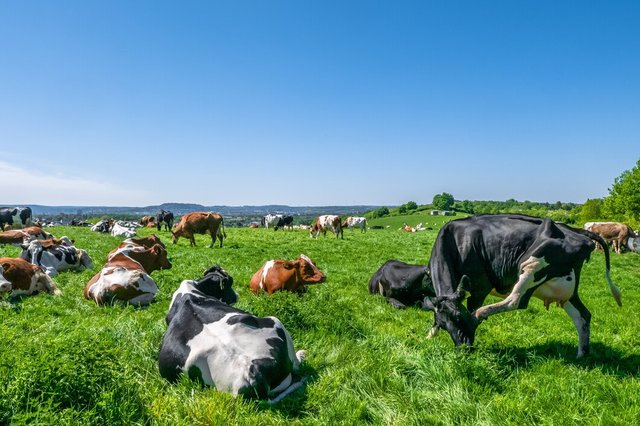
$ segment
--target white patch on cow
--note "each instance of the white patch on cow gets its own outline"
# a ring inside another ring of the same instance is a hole
[[[135,229],[132,227],[127,227],[123,226],[120,222],[116,222],[111,230],[111,235],[115,237],[116,236],[125,236],[126,238],[130,238],[137,235]]]
[[[554,278],[546,282],[540,286],[534,291],[533,296],[543,300],[545,306],[548,310],[549,305],[554,302],[561,306],[563,306],[572,296],[575,290],[575,274],[572,270],[569,275],[561,277]]]
[[[264,286],[269,272],[274,265],[275,264],[275,260],[268,260],[263,267],[261,278],[259,284],[259,288],[264,290]]]
[[[0,294],[2,294],[11,291],[12,287],[12,285],[4,276],[4,270],[1,264],[0,266]]]
[[[581,358],[584,354],[583,347],[588,347],[589,339],[589,325],[582,317],[579,311],[575,308],[571,302],[566,302],[563,307],[564,309],[571,318],[575,326],[578,333],[579,339],[579,345],[578,349],[577,358]]]
[[[245,314],[229,313],[218,321],[203,325],[203,331],[186,343],[190,351],[183,368],[186,373],[194,365],[200,370],[204,383],[215,387],[219,390],[237,395],[242,388],[255,385],[255,380],[250,371],[253,360],[272,357],[271,352],[271,346],[267,343],[267,339],[279,338],[277,334],[277,328],[284,330],[288,341],[290,338],[280,321],[272,317],[275,322],[274,328],[255,328],[247,326],[240,322],[231,325],[227,323],[230,318]],[[291,348],[290,353],[292,361],[296,360],[295,354]]]
[[[640,252],[640,238],[629,237],[628,240],[627,245],[629,250],[635,252]]]
[[[182,295],[191,294],[201,297],[205,297],[206,296],[196,289],[194,285],[196,281],[190,280],[183,280],[180,285],[178,289],[174,292],[172,298],[169,308],[170,311],[177,297]]]
[[[89,295],[94,299],[103,298],[112,291],[114,286],[132,287],[144,293],[149,293],[150,297],[149,301],[153,298],[158,291],[158,287],[150,276],[141,270],[129,270],[118,266],[116,267],[110,266],[102,269],[100,276],[96,282],[91,285],[88,291]],[[127,302],[133,303],[131,300]],[[138,299],[140,296],[136,296]]]

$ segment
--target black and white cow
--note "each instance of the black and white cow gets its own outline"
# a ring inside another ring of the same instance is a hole
[[[295,352],[291,337],[280,321],[274,317],[258,317],[230,306],[237,301],[237,295],[232,289],[233,278],[219,266],[213,266],[204,272],[204,277],[198,280],[184,280],[174,294],[166,319],[168,325],[159,354],[159,367],[161,375],[167,380],[175,381],[183,371],[192,379],[200,380],[208,385],[215,386],[217,390],[276,402],[302,385],[304,380],[294,381],[293,377],[304,357],[304,351]]]
[[[156,218],[156,223],[158,231],[161,231],[162,225],[164,223],[166,231],[170,231],[173,226],[174,222],[174,214],[170,211],[166,211],[161,209]]]
[[[52,277],[63,271],[70,270],[80,271],[93,268],[93,264],[91,259],[86,251],[75,248],[67,237],[61,237],[63,243],[44,246],[41,240],[32,240],[27,244],[23,244],[20,258],[40,267],[44,270],[46,274]]]
[[[473,345],[477,325],[491,315],[512,310],[526,308],[532,296],[542,299],[546,307],[555,302],[564,308],[573,321],[579,336],[578,358],[588,353],[589,347],[591,314],[579,298],[578,289],[582,265],[589,257],[594,248],[594,240],[603,244],[606,263],[606,279],[614,299],[621,306],[621,294],[610,278],[610,261],[608,248],[601,237],[589,231],[574,228],[548,219],[519,215],[481,215],[449,222],[441,228],[432,250],[429,266],[436,297],[426,297],[422,308],[434,310],[434,324],[429,334],[433,338],[440,327],[446,329],[456,345],[464,344]],[[505,298],[499,302],[481,306],[489,293]],[[467,307],[462,303],[468,294]]]
[[[293,217],[294,216],[286,215],[279,218],[277,223],[275,227],[274,226],[274,231],[276,231],[280,228],[285,229],[288,227],[290,228],[288,229],[292,229]]]
[[[369,290],[371,294],[379,293],[384,296],[391,305],[397,308],[405,308],[420,303],[428,296],[432,297],[436,295],[433,288],[427,265],[417,265],[405,263],[397,260],[387,260],[376,272],[372,277],[369,283]]]
[[[8,224],[11,228],[21,228],[29,226],[32,224],[32,211],[30,207],[26,207],[22,208],[17,207],[15,208],[0,208],[0,231],[4,230],[4,226]]]

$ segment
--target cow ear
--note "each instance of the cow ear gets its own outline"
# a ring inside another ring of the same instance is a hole
[[[296,262],[286,261],[283,263],[283,267],[288,270],[293,269],[296,267]]]

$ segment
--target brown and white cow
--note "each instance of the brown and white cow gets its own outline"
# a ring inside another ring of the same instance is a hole
[[[148,216],[143,216],[140,221],[140,224],[145,227],[156,227],[156,220],[155,216],[146,215]]]
[[[5,244],[20,245],[33,239],[44,240],[53,238],[52,235],[42,230],[42,228],[35,226],[32,226],[17,230],[9,230],[0,232],[0,244]]]
[[[316,239],[321,231],[325,237],[327,230],[331,230],[336,236],[336,238],[340,237],[343,238],[343,232],[341,220],[340,216],[336,215],[320,215],[314,222],[310,229],[310,236]]]
[[[361,232],[361,233],[366,232],[367,228],[367,221],[365,217],[354,217],[350,216],[341,224],[342,228],[348,228],[353,230],[354,226],[360,228]]]
[[[224,231],[224,224],[222,216],[216,213],[210,212],[193,212],[182,216],[179,222],[172,228],[172,241],[175,245],[180,237],[189,238],[191,247],[196,245],[194,234],[205,234],[209,233],[211,236],[211,243],[209,247],[213,247],[217,237],[220,242],[220,248],[223,244],[223,238],[226,238],[226,234]]]
[[[165,245],[156,234],[151,234],[147,237],[135,238],[129,238],[120,243],[118,247],[112,250],[107,256],[107,260],[114,254],[121,249],[126,247],[133,246],[138,246],[144,248],[150,248],[157,244],[166,249]]]
[[[166,249],[156,244],[148,249],[141,246],[131,246],[120,249],[111,256],[100,272],[89,281],[84,290],[85,298],[93,300],[98,304],[104,304],[113,301],[118,301],[138,306],[150,304],[158,290],[157,285],[149,275],[153,271],[160,269],[170,269],[172,265],[168,260]]]
[[[621,253],[621,248],[627,245],[629,237],[637,238],[636,233],[626,224],[615,222],[588,222],[584,224],[584,229],[600,235],[606,242],[612,242],[614,251],[619,254]]]
[[[277,291],[287,291],[301,293],[306,292],[306,285],[321,283],[326,280],[326,276],[318,269],[313,261],[302,253],[295,261],[283,260],[269,260],[254,274],[250,281],[250,289],[257,294],[263,291],[271,294]]]
[[[24,295],[30,295],[42,291],[58,296],[62,294],[50,277],[39,267],[19,258],[10,258],[4,257],[0,259],[0,294],[11,292],[11,296]]]

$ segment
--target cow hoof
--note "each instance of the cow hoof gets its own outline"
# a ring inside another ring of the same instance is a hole
[[[304,350],[300,350],[296,352],[296,357],[300,363],[302,363],[306,357],[306,351]]]

